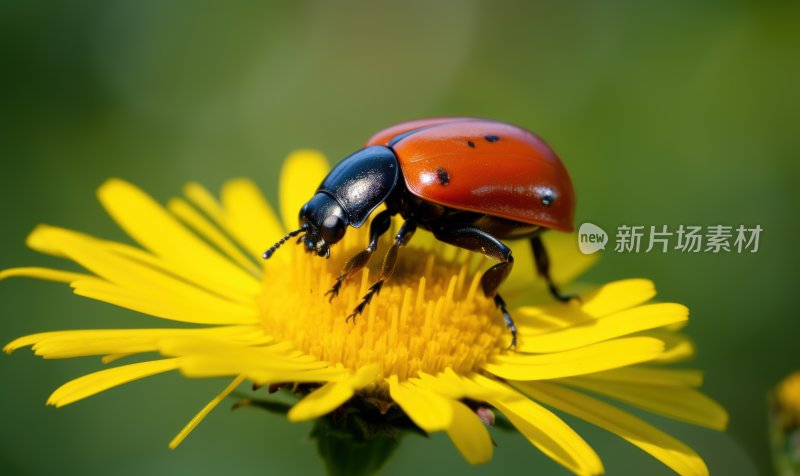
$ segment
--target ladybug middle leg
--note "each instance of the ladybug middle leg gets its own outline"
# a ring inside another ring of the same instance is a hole
[[[385,281],[391,277],[394,271],[398,255],[399,249],[408,243],[416,230],[417,224],[415,218],[408,218],[401,226],[395,238],[394,242],[387,252],[384,259],[378,279],[372,284],[360,303],[346,319],[348,321],[351,319],[355,320],[358,315],[362,313],[373,297],[379,293]]]
[[[388,210],[384,210],[376,215],[373,219],[370,225],[370,240],[368,246],[347,261],[341,273],[332,287],[325,295],[330,295],[329,303],[337,296],[344,281],[363,268],[368,262],[371,256],[377,248],[379,238],[390,228],[392,213]]]
[[[550,261],[540,235],[538,234],[530,238],[530,244],[533,253],[538,274],[545,279],[550,293],[556,300],[563,302],[568,302],[577,296],[572,295],[562,294],[558,288],[554,283],[550,275]]]
[[[500,261],[485,272],[480,282],[484,295],[494,299],[495,304],[502,313],[507,327],[513,336],[509,348],[516,348],[517,338],[517,329],[503,299],[497,292],[499,287],[508,276],[513,266],[513,257],[510,248],[489,233],[471,224],[457,223],[445,223],[433,228],[433,234],[438,240],[472,251],[481,253],[490,258]]]

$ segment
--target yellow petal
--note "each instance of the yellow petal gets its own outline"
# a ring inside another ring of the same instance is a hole
[[[351,398],[355,391],[375,382],[378,376],[378,367],[374,365],[368,365],[358,370],[353,376],[336,382],[329,382],[305,397],[290,409],[287,416],[290,421],[303,421],[319,417],[334,410]]]
[[[277,370],[294,370],[299,371],[325,368],[327,364],[317,360],[313,357],[289,350],[290,344],[282,342],[276,344],[251,346],[245,343],[238,343],[216,338],[196,336],[190,339],[181,337],[162,339],[159,343],[159,351],[165,355],[176,356],[182,356],[186,359],[196,358],[217,359],[221,365],[227,362],[238,362],[242,375],[248,367],[260,369]],[[348,375],[347,369],[342,369],[337,372],[343,377]]]
[[[516,296],[517,294],[534,292],[543,293],[545,290],[545,284],[543,279],[539,277],[535,267],[532,251],[528,239],[522,240],[515,240],[505,243],[511,248],[514,259],[514,265],[511,272],[503,285],[502,292],[505,297]]]
[[[634,383],[606,382],[598,380],[575,377],[561,380],[560,382],[608,396],[655,413],[694,424],[722,431],[726,428],[728,421],[728,414],[719,404],[700,392],[691,388],[679,386],[671,386],[653,385]]]
[[[445,371],[440,373],[435,376],[424,372],[419,372],[420,378],[408,379],[418,386],[425,388],[445,397],[457,400],[467,398],[480,401],[486,400],[491,397],[497,396],[496,391],[477,384],[471,380],[455,373],[449,366]]]
[[[225,212],[222,206],[213,194],[200,184],[196,182],[188,182],[183,188],[183,193],[186,198],[200,210],[218,224],[222,224],[226,221]]]
[[[502,412],[521,433],[535,446],[546,455],[576,474],[599,474],[603,472],[603,467],[600,459],[591,447],[570,427],[558,417],[547,409],[523,396],[514,390],[498,382],[482,376],[476,376],[476,382],[491,389],[501,389],[505,391],[502,397],[489,399],[488,402]]]
[[[66,234],[71,238],[92,249],[101,250],[102,253],[110,253],[116,258],[126,259],[140,266],[144,265],[149,270],[165,274],[170,278],[179,277],[181,284],[191,284],[195,287],[227,299],[246,304],[252,304],[252,296],[238,290],[234,293],[226,293],[217,288],[209,288],[208,283],[201,281],[194,281],[189,277],[184,275],[181,267],[166,261],[138,248],[121,243],[99,239],[77,231],[45,225],[39,225],[31,233],[28,238],[29,243],[33,243],[32,248],[40,252],[55,254],[61,257],[67,257],[63,248],[64,244],[61,237]]]
[[[267,364],[276,359],[280,360],[284,359],[295,360],[299,362],[311,362],[317,360],[310,356],[303,356],[297,351],[292,350],[292,344],[285,341],[273,344],[252,346],[229,342],[225,342],[211,336],[195,336],[195,339],[165,339],[161,351],[174,356],[196,354],[202,354],[222,357],[242,353],[255,359],[265,359]]]
[[[0,271],[0,280],[6,279],[12,277],[26,277],[58,282],[69,283],[78,279],[91,278],[91,275],[83,274],[47,268],[33,267],[21,267],[19,268],[13,268]]]
[[[15,340],[5,346],[4,351],[9,353],[24,346],[33,346],[34,354],[48,358],[68,358],[82,356],[112,354],[123,354],[127,355],[158,350],[160,341],[167,338],[179,338],[214,337],[229,342],[252,344],[263,343],[265,336],[258,328],[246,326],[234,326],[197,329],[132,329],[55,331],[28,335]]]
[[[665,350],[658,358],[653,361],[655,363],[670,363],[682,361],[692,357],[695,353],[695,347],[692,341],[687,336],[665,329],[655,329],[639,333],[636,335],[651,337],[661,340],[665,343]]]
[[[531,336],[559,330],[578,325],[582,325],[597,319],[582,311],[577,304],[570,303],[566,304],[539,306],[525,306],[515,309],[513,314],[515,321],[524,334],[526,339]]]
[[[249,258],[225,235],[215,226],[184,200],[178,199],[172,199],[168,204],[168,209],[179,218],[192,228],[199,234],[225,253],[227,257],[236,263],[249,273],[258,278],[262,275],[259,268],[255,266],[254,262]]]
[[[33,250],[41,253],[59,257],[64,257],[61,249],[50,242],[47,235],[39,232],[41,228],[49,228],[49,225],[38,225],[26,238],[26,245]]]
[[[116,353],[118,354],[109,354],[101,357],[101,362],[104,364],[109,364],[111,363],[134,354],[120,353]]]
[[[654,297],[656,293],[654,285],[651,281],[644,279],[628,279],[609,283],[586,296],[582,296],[582,310],[587,313],[595,317],[600,317],[629,308],[647,301]]]
[[[181,357],[180,372],[188,377],[213,377],[242,375],[256,383],[263,384],[285,382],[318,382],[339,381],[348,376],[349,371],[341,367],[331,368],[325,363],[308,356],[287,350],[288,346],[282,343],[268,346],[252,346],[238,345],[216,339],[165,339],[158,343],[161,354]]]
[[[574,233],[565,233],[554,231],[550,231],[542,234],[542,240],[548,255],[551,265],[551,275],[555,283],[563,284],[569,283],[582,274],[589,268],[594,265],[599,257],[597,254],[587,255],[580,252],[577,243],[577,235]]]
[[[292,153],[285,161],[280,176],[279,188],[280,208],[284,226],[287,231],[298,228],[298,215],[301,208],[313,195],[328,172],[330,168],[323,154],[314,150],[299,150]]]
[[[185,357],[180,369],[182,374],[188,377],[197,377],[201,378],[212,377],[225,377],[234,376],[239,371],[243,371],[246,378],[259,385],[290,382],[299,383],[314,383],[335,381],[341,378],[341,372],[329,369],[294,370],[279,368],[264,368],[254,364],[250,364],[200,356]]]
[[[228,386],[198,412],[190,421],[173,439],[169,444],[169,449],[175,449],[215,407],[244,381],[244,377],[238,376]]]
[[[600,319],[594,319],[562,329],[556,331],[529,336],[525,335],[526,328],[520,324],[520,342],[519,351],[541,353],[562,351],[576,348],[606,340],[631,334],[645,330],[660,327],[677,322],[688,320],[688,309],[682,305],[670,303],[660,303],[649,305],[640,306],[613,314]]]
[[[108,212],[124,231],[144,247],[166,261],[178,266],[182,269],[182,274],[197,282],[204,283],[210,288],[234,294],[254,295],[260,291],[260,282],[205,243],[188,230],[151,197],[131,184],[117,179],[111,179],[101,186],[97,193],[101,202]]]
[[[390,395],[394,402],[398,404],[414,423],[424,430],[430,432],[445,430],[450,427],[454,417],[454,409],[449,400],[433,392],[407,383],[399,383],[396,375],[387,379],[390,386]]]
[[[350,377],[346,381],[353,389],[358,390],[372,384],[377,383],[379,375],[379,366],[376,364],[369,364],[360,368]]]
[[[244,178],[237,178],[225,182],[222,187],[219,200],[203,186],[194,182],[187,183],[183,191],[185,196],[191,203],[208,216],[227,234],[235,240],[236,244],[246,250],[249,256],[256,259],[259,264],[263,251],[265,234],[277,238],[284,235],[283,229],[273,209],[258,187],[252,180]]]
[[[258,322],[258,311],[254,308],[250,309],[231,303],[224,305],[204,306],[191,300],[168,294],[138,290],[135,292],[99,279],[83,279],[71,283],[76,295],[98,300],[160,318],[183,322],[201,324],[249,324]]]
[[[485,370],[499,377],[515,380],[536,380],[551,379],[593,373],[630,365],[651,360],[663,351],[663,343],[656,339],[641,337],[632,337],[613,340],[562,352],[538,355],[502,354],[494,357],[493,361],[484,366]]]
[[[464,404],[454,400],[448,400],[452,413],[452,419],[450,424],[447,428],[447,433],[453,443],[466,460],[471,464],[481,464],[491,460],[493,453],[493,444],[486,427],[473,411]]]
[[[342,378],[343,371],[329,368],[293,368],[289,365],[284,365],[277,363],[266,365],[253,360],[240,360],[234,357],[223,357],[194,354],[182,358],[180,368],[181,373],[188,377],[202,378],[215,377],[228,377],[242,374],[249,380],[260,385],[289,382],[302,383],[313,383],[337,381]]]
[[[226,227],[247,249],[252,255],[261,259],[262,253],[285,234],[284,228],[278,219],[273,208],[255,184],[247,179],[237,179],[226,182],[222,187],[221,198],[226,220]]]
[[[703,376],[701,371],[694,369],[677,369],[665,368],[642,365],[633,366],[615,369],[584,376],[586,378],[612,382],[637,383],[670,386],[690,386],[697,387],[703,384]]]
[[[223,320],[227,314],[233,315],[250,314],[256,311],[251,307],[224,299],[205,289],[201,289],[171,275],[154,268],[137,260],[122,256],[105,243],[82,234],[54,227],[40,226],[33,233],[40,236],[82,266],[96,274],[121,287],[125,288],[132,294],[157,301],[173,302],[185,306],[207,309],[207,312],[217,312]],[[79,283],[92,283],[97,280],[86,279],[73,282],[73,286],[77,287]]]
[[[337,408],[351,398],[354,392],[350,386],[342,382],[329,382],[305,397],[299,402],[291,408],[287,415],[288,419],[294,422],[312,419],[328,413]]]
[[[645,451],[681,475],[708,475],[708,470],[703,461],[691,448],[638,418],[632,415],[600,401],[557,385],[541,382],[514,383],[527,395],[548,405],[573,415],[618,435]]]
[[[46,404],[60,407],[123,384],[146,377],[169,371],[178,368],[179,359],[164,359],[127,365],[99,371],[78,378],[66,383],[53,392]]]

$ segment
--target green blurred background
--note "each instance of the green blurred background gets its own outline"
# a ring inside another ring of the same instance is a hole
[[[94,189],[109,176],[125,177],[164,201],[192,179],[216,189],[227,177],[248,176],[259,182],[273,201],[281,160],[293,148],[318,147],[336,162],[380,128],[407,119],[446,115],[484,116],[521,124],[546,137],[569,167],[579,196],[577,222],[590,221],[611,230],[622,224],[761,225],[764,229],[758,254],[623,254],[608,252],[586,278],[595,282],[639,276],[655,279],[662,299],[683,302],[693,310],[689,332],[700,348],[693,364],[708,371],[705,390],[731,410],[730,431],[721,434],[655,418],[651,420],[696,448],[716,474],[771,473],[767,440],[765,394],[781,377],[800,366],[800,325],[795,305],[798,263],[798,193],[800,4],[796,2],[429,2],[293,2],[280,5],[247,1],[207,2],[52,2],[8,0],[0,5],[0,220],[0,267],[61,264],[24,248],[24,237],[38,223],[50,223],[124,240],[94,198]],[[251,411],[215,411],[177,452],[166,449],[168,440],[224,383],[163,376],[141,381],[59,410],[43,406],[48,393],[63,382],[101,366],[95,359],[44,362],[24,351],[0,358],[0,474],[299,474],[322,471],[306,425]],[[24,280],[0,283],[0,342],[41,330],[149,325],[134,313],[72,296],[67,286]],[[496,434],[496,459],[483,467],[469,468],[444,437],[409,437],[384,473],[561,474],[562,470],[517,435]],[[666,474],[668,470],[621,439],[576,423],[602,456],[610,474]]]

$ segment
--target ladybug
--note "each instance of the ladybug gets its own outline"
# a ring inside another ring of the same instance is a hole
[[[567,170],[552,149],[538,136],[520,127],[498,121],[473,118],[437,118],[406,122],[385,129],[372,136],[364,146],[334,167],[299,213],[300,227],[289,233],[264,253],[263,258],[268,260],[285,241],[296,236],[307,252],[328,258],[331,246],[341,240],[349,226],[358,228],[364,225],[374,210],[382,204],[387,207],[371,220],[368,246],[348,260],[328,294],[331,300],[337,296],[344,281],[363,268],[377,248],[379,238],[389,229],[392,215],[400,214],[404,220],[384,259],[379,277],[347,319],[356,319],[393,273],[399,249],[407,245],[418,227],[428,230],[440,241],[483,254],[497,262],[485,272],[480,281],[483,293],[494,301],[512,335],[511,347],[516,345],[517,330],[498,289],[513,267],[512,251],[500,240],[511,239],[528,239],[531,245],[538,274],[544,278],[552,295],[562,302],[572,298],[562,294],[551,279],[549,260],[540,235],[548,229],[572,232],[575,201],[573,186]]]

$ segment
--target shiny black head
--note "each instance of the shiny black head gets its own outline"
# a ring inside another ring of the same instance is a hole
[[[341,240],[345,233],[348,223],[343,210],[336,200],[325,193],[319,192],[301,208],[299,217],[300,225],[299,229],[292,231],[282,238],[263,254],[263,259],[269,259],[279,247],[289,239],[299,235],[298,243],[302,243],[306,252],[329,258],[330,254],[330,245],[334,244]]]
[[[300,210],[300,228],[289,233],[264,253],[263,257],[268,260],[279,247],[289,239],[302,234],[297,243],[302,243],[306,252],[326,257],[330,257],[330,246],[340,241],[344,235],[348,226],[359,228],[366,222],[369,216],[380,204],[384,203],[395,188],[399,178],[399,165],[393,151],[388,148],[380,146],[370,146],[353,153],[333,168],[320,185],[316,193]]]
[[[301,208],[299,218],[301,227],[305,232],[301,239],[306,252],[328,257],[330,256],[330,246],[340,241],[344,235],[348,224],[344,211],[337,201],[326,193],[319,192]]]

